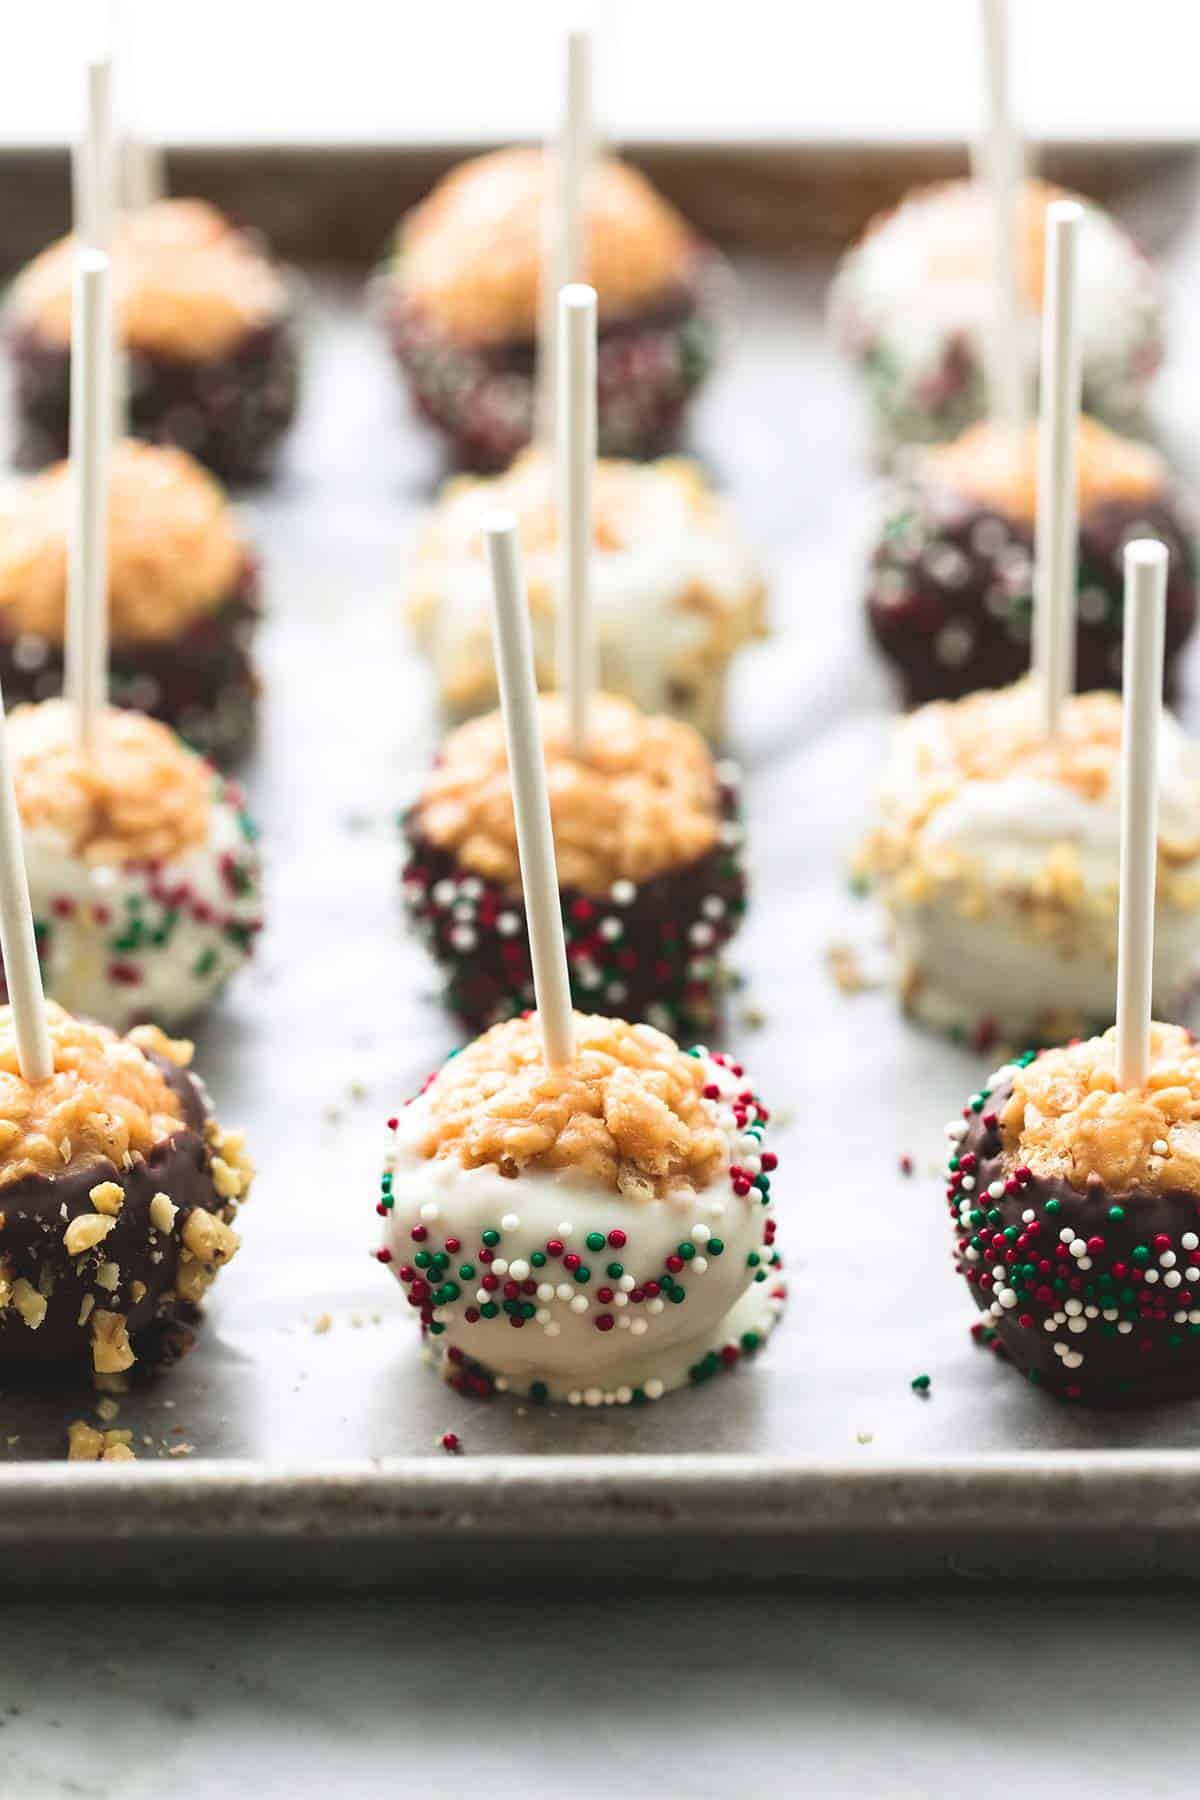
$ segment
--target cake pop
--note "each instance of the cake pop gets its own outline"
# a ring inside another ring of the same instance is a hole
[[[988,195],[984,182],[961,180],[918,189],[870,225],[861,242],[844,257],[831,289],[829,311],[833,333],[862,376],[878,439],[885,451],[901,443],[953,439],[988,410],[986,339],[994,293]],[[1128,235],[1101,207],[1082,199],[1084,227],[1080,249],[1084,307],[1080,322],[1084,410],[1124,431],[1138,427],[1148,384],[1162,360],[1163,307],[1156,272]],[[1063,191],[1029,179],[1020,188],[1015,231],[1021,306],[1018,348],[1026,381],[1036,373],[1044,274],[1045,211]]]
[[[108,592],[111,699],[164,719],[200,750],[226,761],[244,747],[253,731],[258,683],[249,652],[260,610],[258,564],[216,479],[183,451],[126,440],[116,446],[111,459],[108,512]],[[74,502],[71,464],[62,463],[0,494],[0,677],[10,702],[43,700],[61,691],[66,631],[70,521]]]
[[[298,350],[292,307],[284,278],[255,237],[234,227],[217,209],[199,199],[167,199],[118,218],[113,237],[117,331],[124,349],[128,428],[134,435],[185,449],[230,483],[262,477],[296,409]],[[69,417],[72,238],[63,238],[41,253],[16,278],[8,305],[7,334],[14,370],[18,428],[17,457],[23,467],[38,468],[66,455]]]
[[[1034,585],[1034,529],[1037,500],[1038,430],[1031,424],[1015,441],[1003,422],[984,421],[970,428],[953,444],[916,454],[895,483],[871,563],[866,606],[872,634],[899,677],[905,702],[915,704],[1011,683],[1029,667]],[[1121,438],[1086,417],[1080,422],[1077,458],[1078,505],[1076,669],[1079,688],[1120,687],[1122,616],[1121,556],[1132,536],[1153,535],[1169,548],[1171,559],[1167,606],[1167,675],[1196,623],[1196,526],[1190,504],[1177,490],[1159,453],[1144,444]]]
[[[394,350],[420,412],[444,434],[459,465],[482,471],[500,471],[533,437],[547,161],[539,150],[515,147],[472,159],[456,168],[403,223],[377,289]],[[654,456],[675,443],[688,401],[710,369],[714,355],[714,283],[719,260],[637,170],[613,158],[598,159],[585,189],[582,264],[574,274],[595,286],[601,299],[598,380],[599,445],[606,456]]]
[[[675,715],[718,742],[723,734],[728,670],[737,649],[764,631],[764,588],[760,575],[737,537],[729,510],[693,462],[669,457],[646,465],[604,459],[596,465],[592,505],[591,602],[599,685],[607,691],[626,696],[647,713]],[[560,547],[552,459],[531,450],[498,479],[457,478],[447,485],[418,542],[408,585],[407,612],[418,644],[429,660],[443,705],[452,718],[470,717],[496,705],[496,683],[490,645],[487,574],[478,548],[481,523],[495,509],[516,513],[528,570],[534,649],[540,685],[554,685],[555,611]]]

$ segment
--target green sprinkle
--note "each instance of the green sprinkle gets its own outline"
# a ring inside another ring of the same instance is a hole
[[[493,1248],[500,1243],[501,1235],[499,1231],[493,1228],[488,1228],[483,1231],[481,1235],[481,1240],[484,1245],[489,1248]]]
[[[931,1377],[926,1373],[921,1373],[912,1378],[910,1385],[913,1391],[920,1393],[927,1393],[931,1386]]]
[[[606,1240],[603,1234],[597,1231],[593,1231],[588,1233],[585,1239],[586,1247],[593,1252],[604,1249]]]

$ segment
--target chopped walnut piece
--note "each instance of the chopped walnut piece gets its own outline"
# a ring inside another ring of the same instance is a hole
[[[118,1462],[137,1460],[131,1443],[132,1433],[123,1433],[105,1432],[105,1448],[100,1461],[105,1462]]]
[[[195,1208],[188,1215],[182,1230],[182,1240],[188,1252],[206,1266],[212,1268],[219,1267],[231,1260],[241,1245],[240,1237],[219,1217],[200,1208]]]
[[[109,1260],[102,1263],[95,1276],[95,1280],[98,1285],[110,1292],[114,1292],[120,1283],[120,1266],[114,1261]]]
[[[76,1419],[68,1427],[68,1460],[77,1461],[99,1461],[104,1447],[103,1433],[95,1428],[86,1420]]]
[[[248,1193],[255,1174],[255,1165],[245,1150],[245,1132],[239,1129],[224,1130],[216,1120],[209,1120],[206,1126],[206,1139],[213,1152],[211,1173],[218,1195],[224,1199],[244,1199]]]
[[[148,1291],[145,1283],[138,1279],[134,1279],[130,1285],[130,1297],[135,1304],[139,1303],[145,1296]]]
[[[194,1304],[198,1304],[212,1284],[215,1276],[215,1271],[193,1258],[181,1262],[176,1274],[175,1291],[182,1300]]]
[[[100,1373],[119,1373],[129,1368],[136,1359],[128,1338],[127,1323],[125,1315],[97,1308],[92,1317],[92,1348],[94,1369]]]
[[[115,1218],[99,1213],[88,1213],[79,1215],[70,1221],[63,1235],[64,1244],[70,1256],[78,1256],[92,1249],[103,1240],[114,1227],[116,1222]]]
[[[96,1212],[114,1217],[121,1212],[124,1202],[124,1191],[117,1182],[107,1181],[98,1184],[89,1191],[89,1198]]]
[[[576,1014],[576,1056],[566,1068],[547,1070],[535,1019],[516,1019],[492,1028],[444,1066],[427,1094],[431,1120],[420,1147],[424,1157],[456,1157],[467,1168],[510,1161],[519,1168],[576,1169],[612,1190],[650,1198],[688,1185],[701,1189],[713,1178],[724,1154],[724,1141],[702,1092],[705,1082],[704,1065],[652,1027]]]
[[[12,1302],[29,1330],[37,1330],[44,1321],[47,1309],[47,1298],[35,1290],[26,1278],[20,1278],[12,1284]]]
[[[155,1229],[168,1235],[172,1230],[179,1209],[165,1192],[160,1192],[153,1196],[149,1209],[150,1222]]]
[[[85,1326],[95,1306],[95,1296],[88,1292],[82,1299],[77,1320],[77,1324],[81,1327]]]

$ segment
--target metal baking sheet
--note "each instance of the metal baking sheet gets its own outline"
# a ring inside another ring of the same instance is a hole
[[[1057,1407],[970,1343],[970,1299],[954,1273],[939,1181],[944,1126],[983,1073],[979,1058],[904,1025],[885,991],[839,992],[826,963],[831,942],[852,942],[869,972],[879,953],[879,922],[848,893],[845,863],[869,814],[891,702],[862,636],[857,585],[873,499],[844,375],[825,354],[817,306],[823,270],[742,271],[737,342],[701,413],[696,436],[766,557],[773,594],[775,641],[743,658],[735,682],[732,742],[745,767],[756,892],[734,959],[746,982],[731,1004],[728,1035],[774,1110],[781,1167],[775,1190],[792,1300],[783,1324],[757,1364],[643,1410],[577,1411],[460,1399],[424,1367],[397,1285],[369,1258],[385,1118],[456,1042],[423,956],[401,928],[394,814],[424,773],[439,733],[424,672],[408,647],[397,607],[406,541],[437,475],[431,449],[404,417],[384,354],[346,290],[316,285],[304,416],[279,487],[245,505],[268,568],[262,735],[245,777],[266,836],[268,925],[259,960],[198,1031],[198,1060],[224,1118],[246,1124],[261,1168],[237,1262],[220,1277],[198,1346],[166,1380],[122,1400],[119,1422],[135,1430],[136,1465],[68,1466],[65,1427],[95,1404],[88,1388],[1,1393],[0,1538],[4,1584],[345,1585],[357,1582],[545,1578],[559,1539],[605,1578],[695,1579],[726,1549],[744,1574],[885,1579],[948,1571],[988,1576],[1019,1542],[1027,1569],[1145,1574],[1174,1565],[1200,1526],[1200,1404],[1112,1417]],[[1172,349],[1175,389],[1190,392],[1183,326]],[[450,1429],[465,1451],[450,1458],[436,1443]],[[932,1377],[925,1399],[909,1387],[918,1372]]]

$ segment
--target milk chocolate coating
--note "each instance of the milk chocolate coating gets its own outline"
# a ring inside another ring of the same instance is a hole
[[[220,1214],[228,1207],[216,1192],[210,1173],[212,1154],[203,1134],[209,1106],[197,1078],[168,1060],[149,1055],[182,1103],[185,1123],[128,1171],[101,1160],[56,1176],[32,1175],[0,1188],[0,1255],[10,1282],[23,1277],[48,1300],[45,1317],[37,1329],[29,1329],[14,1305],[0,1310],[0,1367],[91,1361],[91,1322],[78,1323],[81,1305],[90,1294],[96,1309],[122,1313],[136,1349],[141,1338],[156,1343],[170,1325],[195,1317],[194,1310],[172,1295],[179,1258],[179,1235],[188,1213],[197,1208]],[[125,1199],[112,1229],[95,1249],[73,1257],[66,1251],[63,1235],[71,1218],[95,1212],[90,1190],[109,1180],[120,1186]],[[150,1202],[163,1191],[180,1210],[171,1233],[158,1233],[150,1223]],[[115,1263],[121,1272],[115,1290],[100,1286],[95,1277],[105,1263]],[[135,1302],[130,1291],[135,1280],[145,1284],[146,1294]]]
[[[917,705],[1012,683],[1028,671],[1031,653],[1033,527],[995,509],[910,482],[894,510],[873,555],[867,609],[871,633],[899,676],[906,705]],[[1120,655],[1123,626],[1123,545],[1131,535],[1158,537],[1170,551],[1166,624],[1166,692],[1172,691],[1172,662],[1196,624],[1196,544],[1191,522],[1178,497],[1168,494],[1149,502],[1109,501],[1091,508],[1081,517],[1077,587],[1083,600],[1077,621],[1077,691],[1120,687]],[[1007,587],[1001,570],[1024,557],[1028,562],[1028,579]],[[905,554],[906,525],[917,519],[923,542],[915,555]]]
[[[152,442],[173,444],[191,453],[227,483],[250,483],[266,477],[277,445],[293,420],[297,402],[299,356],[294,322],[287,316],[255,328],[225,355],[196,361],[139,350],[129,356],[129,433]],[[21,468],[36,469],[66,457],[69,445],[70,354],[67,347],[42,340],[35,327],[25,326],[10,334],[17,419],[16,460]]]
[[[739,926],[746,904],[746,881],[739,854],[719,844],[702,857],[641,883],[627,906],[564,888],[561,898],[574,1004],[582,1011],[615,1014],[633,1021],[649,1021],[683,1038],[705,1036],[719,1019],[723,984],[719,954]],[[530,1007],[532,977],[522,895],[493,882],[484,882],[475,906],[474,943],[464,949],[455,945],[454,932],[461,923],[452,907],[439,907],[431,897],[439,881],[463,882],[474,874],[450,852],[421,835],[410,812],[404,824],[410,853],[404,881],[421,884],[421,899],[407,902],[410,917],[436,960],[447,972],[446,1002],[474,1033]],[[620,920],[623,935],[611,942],[600,936],[600,925],[607,917]],[[580,978],[583,964],[598,965],[604,973],[600,986],[586,986]],[[703,977],[688,975],[688,962],[696,957],[712,958],[711,972]],[[502,935],[494,922],[503,913],[517,920],[516,928]],[[724,908],[717,920],[711,919],[702,902],[715,898]],[[690,934],[694,926],[703,926],[706,943],[697,947]],[[620,998],[607,992],[612,982],[620,985]]]
[[[148,713],[176,729],[192,746],[218,763],[233,762],[247,747],[254,733],[259,682],[251,657],[251,647],[261,613],[257,564],[248,556],[235,590],[214,611],[195,621],[177,638],[153,643],[113,641],[110,657],[110,696],[112,703]],[[45,639],[14,633],[0,621],[0,681],[7,707],[57,696],[63,689],[64,648]]]
[[[977,1158],[973,1171],[980,1223],[969,1233],[958,1230],[957,1199],[949,1201],[957,1232],[956,1264],[981,1309],[989,1306],[1000,1286],[989,1271],[1004,1260],[1017,1303],[989,1320],[1008,1359],[1032,1381],[1057,1396],[1100,1407],[1139,1405],[1200,1393],[1200,1325],[1177,1321],[1173,1314],[1200,1308],[1200,1282],[1188,1282],[1185,1269],[1200,1262],[1200,1252],[1182,1248],[1182,1234],[1200,1231],[1200,1195],[1187,1189],[1111,1191],[1094,1179],[1082,1192],[1060,1179],[1034,1176],[996,1200],[987,1197],[989,1184],[1007,1179],[998,1124],[986,1122],[1001,1116],[1013,1089],[1010,1079],[986,1096],[979,1112],[972,1111],[957,1156]],[[1078,1333],[1061,1323],[1050,1333],[1044,1321],[1065,1310],[1068,1299],[1099,1310]],[[1090,1267],[1082,1269],[1060,1234],[1069,1227],[1073,1239],[1089,1244]],[[1065,1367],[1056,1343],[1084,1356],[1078,1369]],[[966,1261],[962,1248],[972,1240],[980,1251],[979,1262]],[[1179,1286],[1166,1285],[1168,1270],[1181,1273]],[[1168,1269],[1160,1260],[1164,1254],[1175,1257]],[[1099,1314],[1116,1310],[1117,1318],[1106,1320]],[[1027,1224],[1022,1215],[1032,1209],[1035,1219]]]
[[[447,438],[457,466],[482,473],[500,472],[530,442],[533,428],[536,349],[532,338],[468,346],[447,337],[395,280],[385,302],[387,328],[394,354],[405,373],[416,409]],[[670,451],[678,441],[687,403],[712,366],[714,324],[702,301],[699,284],[683,284],[655,306],[600,324],[597,351],[597,421],[599,454],[647,459]]]

